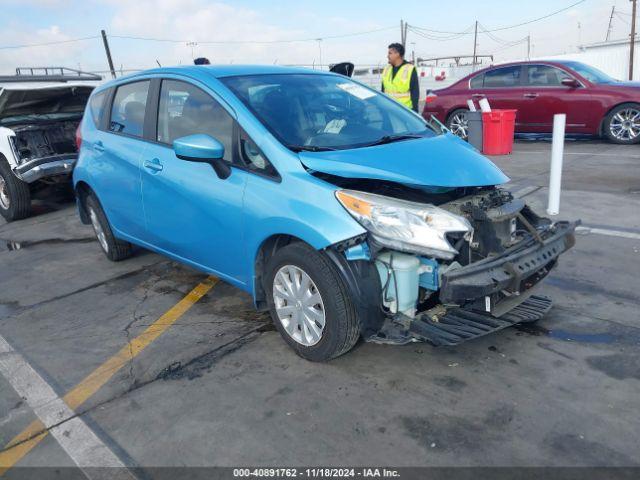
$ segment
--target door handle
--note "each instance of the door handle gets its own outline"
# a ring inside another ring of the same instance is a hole
[[[532,98],[536,98],[540,95],[537,93],[526,93],[522,96],[524,96],[524,98],[529,98],[534,99]]]
[[[98,141],[94,143],[93,148],[95,151],[100,152],[104,152],[105,150],[105,148],[102,142],[103,141]]]
[[[155,173],[159,172],[163,170],[163,166],[157,158],[155,158],[151,160],[145,160],[143,164],[143,166],[154,173]]]
[[[485,95],[483,94],[472,94],[472,98],[478,98],[485,97]]]

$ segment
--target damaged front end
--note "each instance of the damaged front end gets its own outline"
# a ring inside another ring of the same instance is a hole
[[[33,183],[40,180],[44,183],[56,183],[68,181],[78,156],[78,150],[76,142],[76,132],[81,121],[86,104],[94,86],[71,84],[65,81],[59,83],[29,81],[30,75],[26,75],[13,77],[13,81],[24,79],[26,83],[9,84],[9,87],[0,88],[0,136],[6,137],[13,158],[9,163],[17,177],[27,183]]]
[[[516,199],[508,192],[495,186],[441,189],[375,184],[351,179],[345,183],[334,177],[331,181],[347,188],[336,191],[336,196],[345,208],[369,233],[334,246],[329,252],[352,290],[361,318],[365,319],[363,335],[367,341],[400,344],[416,341],[427,341],[435,345],[453,345],[518,323],[539,320],[551,307],[550,299],[536,294],[536,287],[556,264],[560,255],[575,244],[574,231],[579,222],[555,222],[538,216],[520,199]]]
[[[11,126],[15,135],[9,138],[17,164],[14,170],[17,177],[28,183],[45,178],[56,178],[66,181],[72,171],[78,156],[76,141],[76,132],[82,116],[78,114],[75,118],[53,121],[33,121],[33,123]]]

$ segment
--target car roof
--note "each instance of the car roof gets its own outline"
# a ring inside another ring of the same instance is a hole
[[[314,70],[309,68],[269,65],[189,65],[187,66],[180,66],[156,68],[121,77],[114,81],[108,82],[105,86],[121,83],[123,81],[133,80],[138,77],[153,75],[162,76],[160,75],[173,74],[182,75],[205,81],[211,78],[221,78],[246,75],[283,74],[314,74],[337,75],[327,71]]]

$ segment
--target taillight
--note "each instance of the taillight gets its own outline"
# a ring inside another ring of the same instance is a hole
[[[429,94],[428,93],[425,99],[425,103],[430,103],[434,102],[437,98],[437,95],[433,93]]]
[[[80,149],[82,142],[81,130],[82,122],[80,122],[76,130],[75,137],[75,141],[78,153],[80,150]]]

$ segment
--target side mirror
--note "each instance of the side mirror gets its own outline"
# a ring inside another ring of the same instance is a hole
[[[572,78],[563,78],[561,81],[562,85],[572,88],[577,88],[581,85],[580,84],[576,79]]]
[[[194,134],[176,139],[173,143],[173,148],[177,158],[188,161],[206,163],[210,164],[220,179],[225,179],[229,177],[231,173],[231,169],[228,163],[223,160],[225,149],[223,144],[215,138],[205,134]]]

